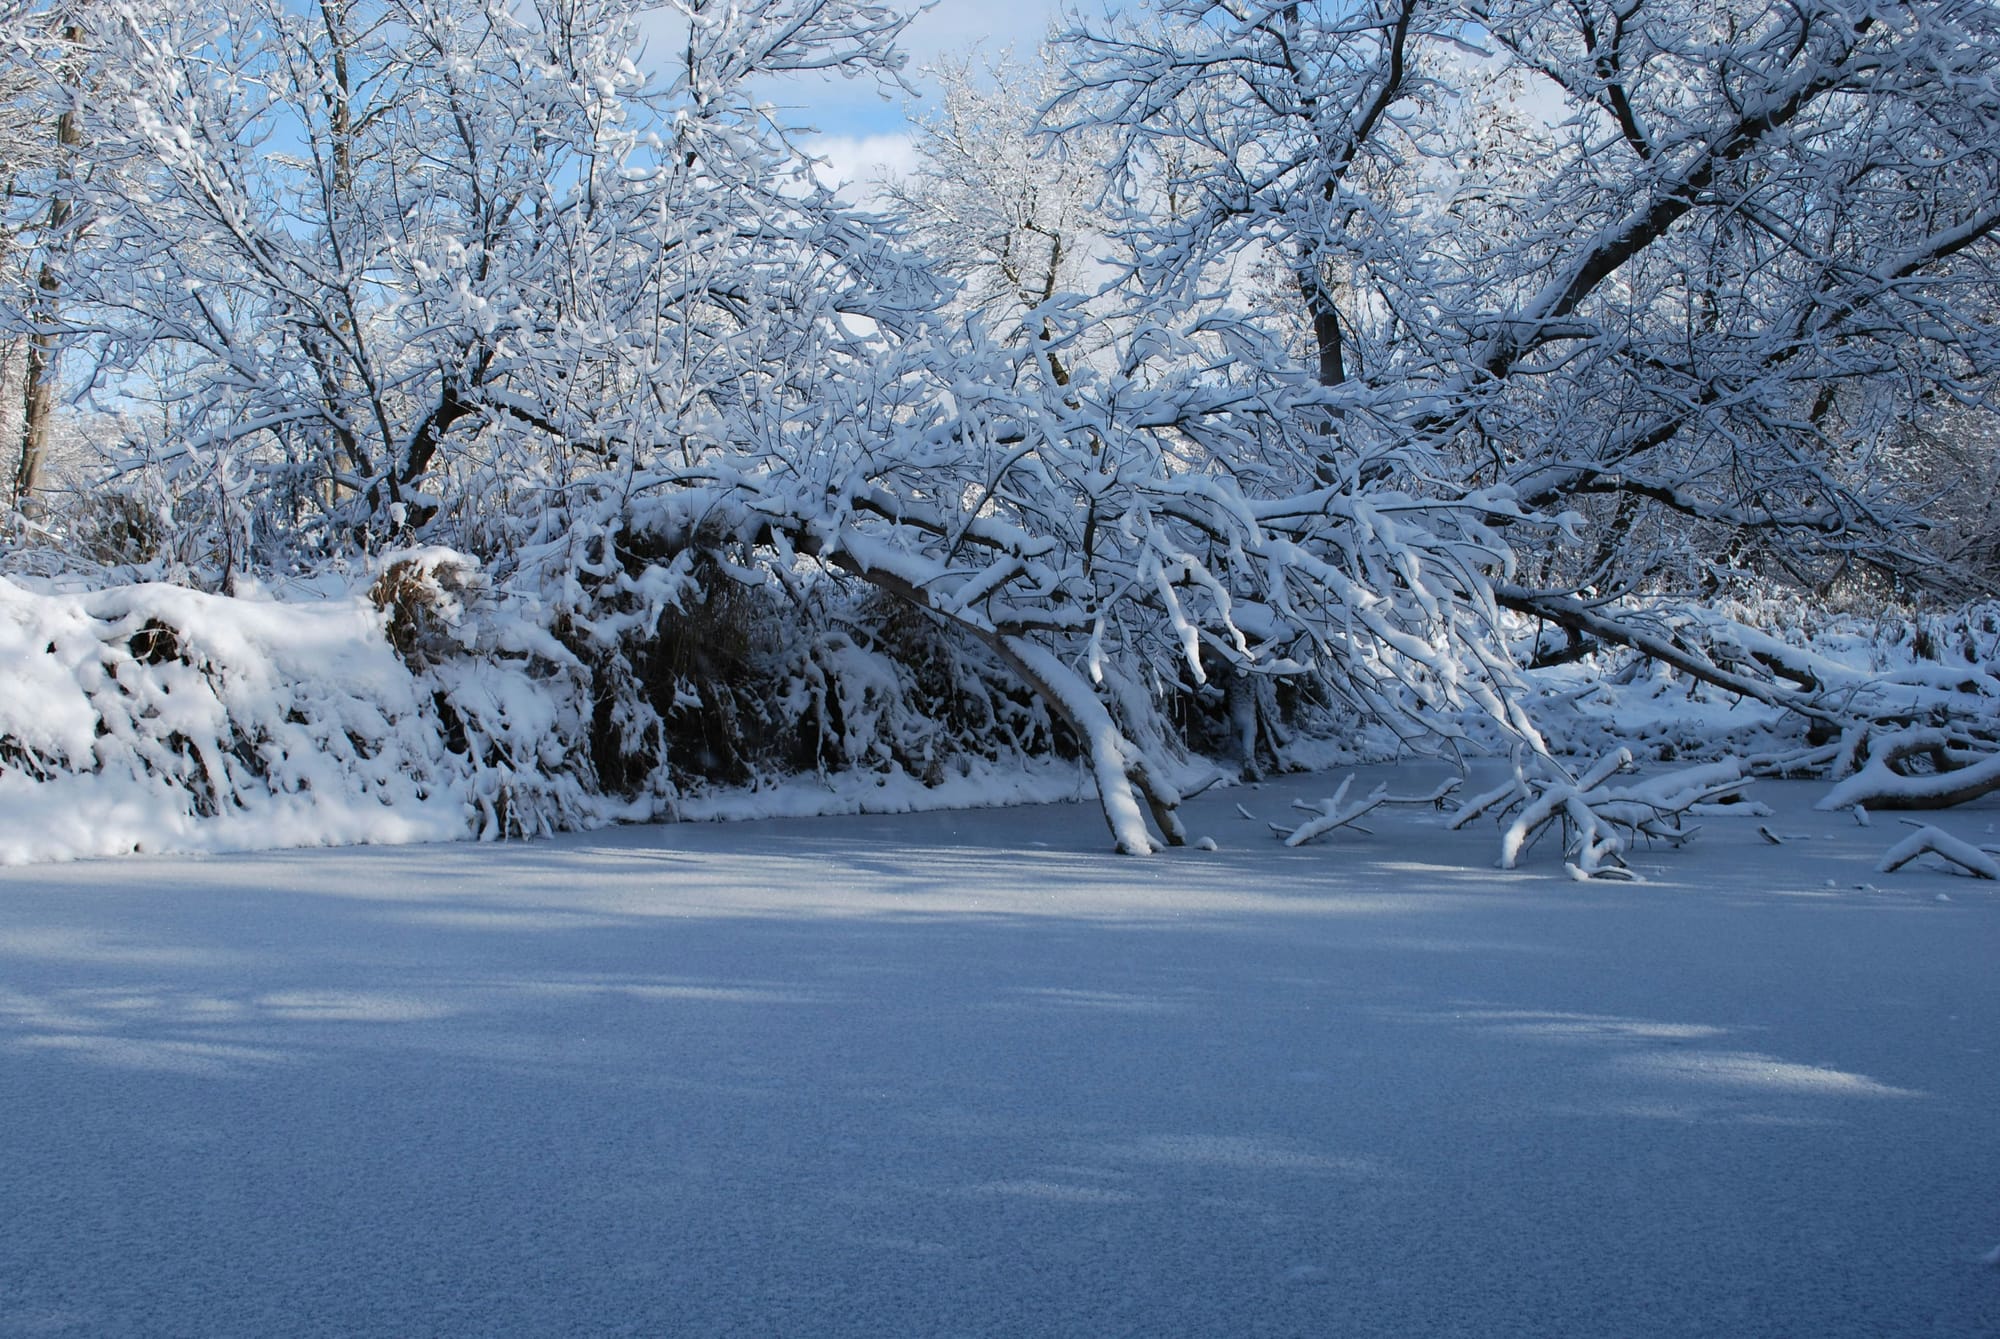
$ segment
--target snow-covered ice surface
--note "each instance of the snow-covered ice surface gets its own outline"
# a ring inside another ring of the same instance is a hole
[[[1261,823],[1334,788],[1325,776],[1201,796],[1186,814],[1221,849],[1117,858],[1095,806],[617,829],[510,846],[455,844],[0,869],[0,1335],[146,1336],[1482,1336],[1976,1336],[2000,1333],[2000,1115],[2000,894],[1935,868],[1874,872],[1896,830],[1810,809],[1822,787],[1759,784],[1770,819],[1713,819],[1690,849],[1637,855],[1645,885],[1575,884],[1548,849],[1501,874],[1493,829],[1451,834],[1431,811],[1379,809],[1368,826],[1287,851]],[[1979,842],[2000,808],[1944,814],[1940,826]],[[1410,766],[1393,783],[1414,791],[1437,777]]]

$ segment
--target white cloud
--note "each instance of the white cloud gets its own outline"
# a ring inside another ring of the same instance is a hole
[[[851,198],[866,199],[883,180],[912,173],[918,161],[912,137],[906,132],[860,135],[819,135],[806,140],[807,150],[824,161],[815,169],[819,179],[830,187],[845,189]]]
[[[1066,7],[1055,0],[1005,0],[1004,4],[989,0],[944,0],[917,16],[906,32],[905,47],[911,54],[913,64],[921,64],[941,53],[962,51],[977,44],[990,55],[1010,47],[1025,56],[1048,35],[1051,25],[1061,18]]]

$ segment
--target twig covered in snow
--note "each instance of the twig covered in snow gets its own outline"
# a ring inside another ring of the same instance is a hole
[[[1355,821],[1378,807],[1389,804],[1412,805],[1439,805],[1461,784],[1458,778],[1449,779],[1427,794],[1410,796],[1391,795],[1386,784],[1379,785],[1363,799],[1350,803],[1345,800],[1355,778],[1351,772],[1341,783],[1331,798],[1315,803],[1295,801],[1293,807],[1315,816],[1294,828],[1274,823],[1268,825],[1289,847],[1296,847],[1341,827],[1353,826],[1363,831]]]

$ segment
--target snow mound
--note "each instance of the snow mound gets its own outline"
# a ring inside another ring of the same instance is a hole
[[[407,662],[389,637],[390,615],[362,591],[304,602],[224,597],[166,584],[139,584],[78,593],[41,593],[0,578],[0,658],[12,667],[13,687],[0,704],[0,864],[141,852],[239,850],[308,845],[420,841],[547,832],[627,816],[633,807],[598,796],[565,757],[580,724],[553,644],[509,652],[506,625],[475,626],[463,609],[445,609],[482,653]],[[405,555],[406,570],[429,575],[470,564],[442,551]]]

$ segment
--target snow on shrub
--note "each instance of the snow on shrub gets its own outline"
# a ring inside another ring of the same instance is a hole
[[[388,613],[360,592],[310,602],[228,597],[152,582],[69,594],[40,593],[0,578],[0,656],[10,667],[15,689],[0,701],[0,863],[144,851],[245,849],[326,843],[399,842],[540,832],[623,816],[633,809],[595,795],[587,775],[565,761],[576,723],[576,693],[561,646],[520,619],[471,617],[462,598],[478,585],[470,561],[440,550],[391,558],[374,593],[396,590]],[[426,654],[406,662],[391,637],[421,636]]]
[[[431,546],[383,555],[366,584],[318,599],[233,598],[155,582],[59,594],[0,579],[0,653],[17,685],[0,703],[0,864],[151,851],[211,851],[305,845],[535,836],[622,820],[880,808],[972,803],[1073,794],[1076,779],[1042,775],[1034,760],[1068,760],[1075,750],[1043,706],[987,651],[920,614],[826,580],[802,608],[782,593],[700,571],[654,607],[621,611],[602,597],[566,614],[519,592],[496,590],[475,559]]]

